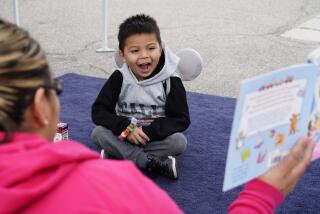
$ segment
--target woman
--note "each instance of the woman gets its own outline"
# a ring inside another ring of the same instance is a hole
[[[45,56],[38,43],[29,36],[27,32],[16,26],[0,19],[0,167],[0,209],[2,213],[14,213],[18,212],[29,213],[77,213],[81,212],[90,213],[178,213],[182,212],[167,194],[139,172],[131,162],[123,161],[100,160],[98,155],[79,144],[71,141],[51,144],[53,138],[56,131],[60,108],[57,95],[62,92],[63,86],[61,81],[53,79]],[[249,183],[239,197],[229,208],[229,213],[272,212],[276,205],[280,203],[284,196],[290,192],[310,162],[313,145],[308,138],[303,138],[296,145],[293,150],[282,163],[259,178]]]

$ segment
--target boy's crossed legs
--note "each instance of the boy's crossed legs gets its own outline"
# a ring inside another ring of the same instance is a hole
[[[181,133],[175,133],[162,140],[158,141],[154,141],[150,142],[145,145],[136,145],[126,141],[121,141],[109,130],[102,126],[98,126],[93,129],[91,137],[92,137],[94,143],[106,150],[107,154],[116,158],[121,159],[125,159],[132,160],[139,168],[150,171],[158,173],[174,179],[178,179],[178,166],[175,158],[170,156],[175,156],[183,153],[186,148],[187,140],[185,136]]]

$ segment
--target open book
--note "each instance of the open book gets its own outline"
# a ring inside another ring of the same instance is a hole
[[[223,191],[227,191],[252,179],[262,174],[283,159],[290,149],[302,135],[308,135],[313,137],[316,142],[320,140],[320,65],[310,63],[293,66],[242,81],[241,85],[240,94],[237,102],[229,144],[223,188]],[[314,153],[314,160],[318,155]]]

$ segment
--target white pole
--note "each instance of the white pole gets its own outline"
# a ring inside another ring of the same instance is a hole
[[[109,48],[108,47],[108,37],[107,39],[108,34],[107,30],[108,26],[107,17],[108,19],[108,0],[103,0],[102,13],[103,11],[103,21],[102,19],[103,27],[103,41],[102,48],[97,49],[96,52],[100,53],[103,52],[113,52],[116,50]]]
[[[20,24],[19,15],[19,11],[18,0],[13,0],[14,15],[15,21],[15,23],[18,27]]]

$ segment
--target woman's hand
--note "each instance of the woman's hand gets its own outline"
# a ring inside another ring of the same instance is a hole
[[[128,140],[132,143],[137,145],[141,144],[144,145],[150,140],[149,138],[143,131],[140,127],[136,127],[127,137]]]
[[[289,154],[276,166],[272,168],[264,174],[259,177],[259,179],[271,185],[277,189],[285,196],[292,191],[295,186],[302,175],[305,172],[311,161],[314,145],[311,139],[306,137],[301,137],[291,150]]]

